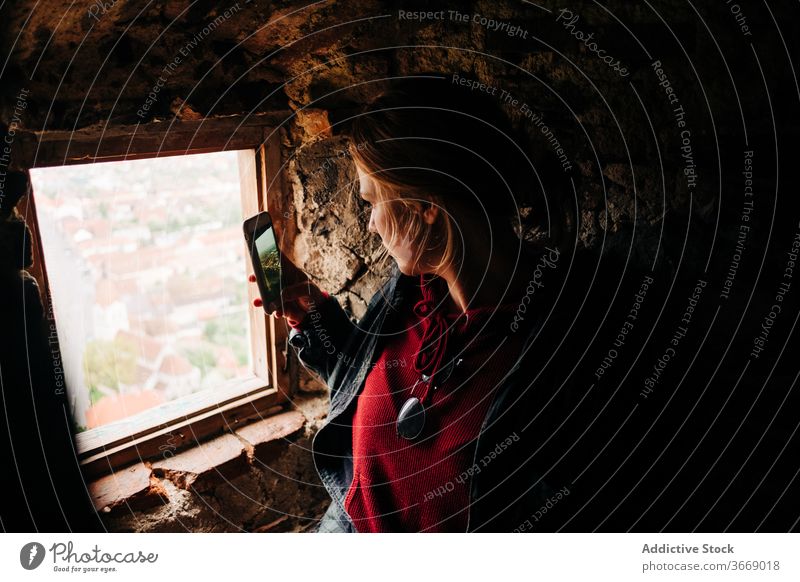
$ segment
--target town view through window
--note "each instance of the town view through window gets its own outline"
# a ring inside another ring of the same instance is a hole
[[[241,190],[237,151],[35,169],[31,174],[69,397],[79,431],[105,425],[180,397],[253,376],[245,268],[246,250],[242,232]]]

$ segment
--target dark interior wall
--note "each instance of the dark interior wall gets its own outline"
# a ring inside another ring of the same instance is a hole
[[[337,136],[337,122],[375,93],[375,80],[433,70],[450,79],[455,74],[492,86],[517,127],[529,135],[531,156],[546,179],[545,196],[563,201],[581,245],[613,248],[644,266],[651,263],[658,249],[662,261],[692,280],[704,271],[712,281],[724,281],[739,231],[744,151],[755,150],[754,190],[759,193],[748,246],[755,254],[739,270],[740,293],[724,305],[736,314],[720,337],[736,337],[738,318],[750,303],[769,300],[771,286],[746,288],[761,270],[778,269],[785,258],[779,251],[762,253],[756,249],[779,249],[796,224],[797,200],[775,195],[788,181],[793,159],[789,149],[775,150],[798,136],[797,83],[788,55],[797,55],[800,22],[789,5],[742,4],[738,15],[724,2],[536,2],[540,7],[518,2],[372,2],[333,0],[319,3],[175,1],[148,4],[119,0],[105,3],[19,2],[3,6],[1,55],[9,56],[2,73],[2,121],[35,131],[80,129],[92,126],[286,112],[281,131],[297,241],[289,255],[358,316],[385,273],[375,260],[380,242],[364,236],[365,212],[346,185],[355,177]],[[541,190],[532,176],[529,197],[521,209],[527,235],[542,212]],[[560,165],[542,124],[551,130],[569,161],[569,170]],[[444,9],[443,18],[421,21],[400,14]],[[603,49],[618,65],[604,63],[594,49]],[[307,376],[300,383],[317,390]]]
[[[691,212],[708,223],[717,219],[715,203],[720,191],[720,159],[739,158],[745,121],[749,140],[769,139],[773,130],[765,97],[772,91],[776,111],[792,96],[774,90],[792,82],[781,37],[771,33],[779,22],[785,42],[794,42],[797,20],[752,7],[740,22],[723,1],[699,8],[687,2],[626,3],[542,3],[540,7],[514,2],[320,2],[312,4],[264,2],[162,2],[145,5],[121,0],[65,6],[57,2],[19,3],[4,8],[3,53],[10,56],[3,73],[3,120],[10,122],[19,91],[29,91],[20,124],[33,130],[70,130],[93,126],[287,110],[285,129],[287,145],[296,146],[317,139],[320,126],[311,109],[327,109],[330,120],[372,95],[380,78],[435,70],[450,78],[454,73],[488,84],[519,127],[531,135],[531,152],[543,173],[554,174],[547,194],[566,198],[568,206],[578,206],[580,238],[588,245],[600,245],[605,233],[614,233],[637,217],[643,226],[656,223],[666,208],[688,214],[691,193]],[[658,60],[685,112],[698,179],[690,189],[683,175],[682,142],[668,98],[652,65]],[[372,266],[367,255],[376,249],[348,240],[355,256],[336,257],[349,265],[347,276],[325,278],[321,264],[310,268],[337,292],[346,286],[344,280]],[[310,166],[333,153],[333,146],[319,146],[296,166],[301,186],[309,181]],[[541,126],[550,128],[569,161],[570,170],[540,158],[554,152]],[[417,10],[444,10],[442,19],[415,20],[406,15]],[[534,209],[524,209],[524,216],[540,216],[543,207],[532,175],[531,198],[540,202]],[[614,59],[609,66],[577,34],[592,35],[597,48]],[[783,116],[782,123],[797,126],[793,116]],[[319,179],[309,187],[331,188]],[[517,103],[501,98],[503,90]],[[572,201],[572,179],[577,200]],[[308,240],[309,251],[318,243]]]
[[[377,79],[426,71],[456,74],[488,84],[517,125],[531,136],[531,152],[543,170],[554,174],[550,195],[557,190],[573,207],[571,179],[575,183],[581,240],[590,245],[601,244],[604,232],[614,233],[637,217],[643,226],[657,222],[666,208],[688,214],[691,193],[693,214],[713,223],[720,186],[719,160],[742,149],[744,120],[749,140],[769,139],[773,130],[764,94],[791,81],[781,37],[764,32],[775,29],[770,11],[751,9],[745,18],[746,33],[724,2],[698,8],[684,2],[629,3],[625,2],[526,5],[514,2],[319,2],[314,4],[262,2],[166,2],[147,5],[120,0],[103,4],[86,2],[67,7],[59,3],[19,3],[5,8],[3,53],[10,56],[3,74],[4,121],[10,122],[19,91],[29,91],[20,123],[28,129],[73,130],[97,124],[123,124],[286,110],[286,143],[295,146],[320,138],[312,109],[327,109],[334,124],[339,110],[348,110],[374,93]],[[659,61],[685,112],[698,179],[690,189],[683,175],[682,142],[671,108],[652,62]],[[541,130],[544,123],[569,158],[569,171],[540,159],[554,150]],[[773,9],[786,41],[791,43],[798,23]],[[617,65],[602,61],[577,34],[590,35]],[[406,15],[417,10],[444,10],[442,19],[415,20]],[[308,153],[311,165],[334,150],[323,146]],[[349,276],[359,273],[366,257],[349,258]],[[297,165],[301,187],[308,180],[309,160]],[[773,107],[779,109],[792,94],[775,93]],[[328,281],[337,292],[344,286],[341,277]],[[773,87],[757,86],[762,75]],[[331,187],[319,179],[310,187]],[[504,90],[517,104],[500,97]],[[531,175],[533,200],[538,189]],[[797,124],[792,118],[782,117],[782,123]],[[355,254],[370,254],[362,245]],[[541,203],[531,212],[540,215]]]

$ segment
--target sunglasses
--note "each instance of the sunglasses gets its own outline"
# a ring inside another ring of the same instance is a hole
[[[416,388],[420,382],[427,383],[434,381],[433,390],[436,390],[442,384],[447,381],[452,374],[455,368],[463,362],[463,358],[458,358],[450,361],[445,367],[437,371],[434,378],[423,373],[421,378],[416,381],[411,391],[411,395],[406,401],[400,409],[396,423],[396,431],[399,436],[407,440],[414,440],[421,434],[424,427],[426,414],[425,409],[419,398],[413,395]]]

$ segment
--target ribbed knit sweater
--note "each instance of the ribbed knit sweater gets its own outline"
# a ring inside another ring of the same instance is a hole
[[[345,499],[345,507],[359,532],[457,532],[466,530],[470,498],[469,489],[472,476],[481,470],[481,461],[474,459],[476,439],[499,382],[519,355],[525,334],[508,332],[520,297],[499,306],[479,306],[460,314],[444,313],[442,308],[448,292],[445,280],[437,276],[422,274],[416,296],[404,306],[402,332],[385,338],[381,353],[366,378],[364,389],[359,396],[353,422],[354,479]],[[411,442],[397,435],[396,422],[401,407],[412,393],[423,401],[426,411],[426,422],[422,434]],[[461,362],[444,381],[415,384],[423,372],[429,375],[460,357]]]

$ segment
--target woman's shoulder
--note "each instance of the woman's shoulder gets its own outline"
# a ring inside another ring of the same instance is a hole
[[[418,278],[408,276],[402,273],[395,262],[389,270],[388,274],[384,274],[380,279],[379,285],[377,289],[372,295],[368,302],[362,319],[374,317],[383,310],[387,309],[391,311],[400,307],[404,299],[411,293],[413,294],[414,285],[418,283]]]

